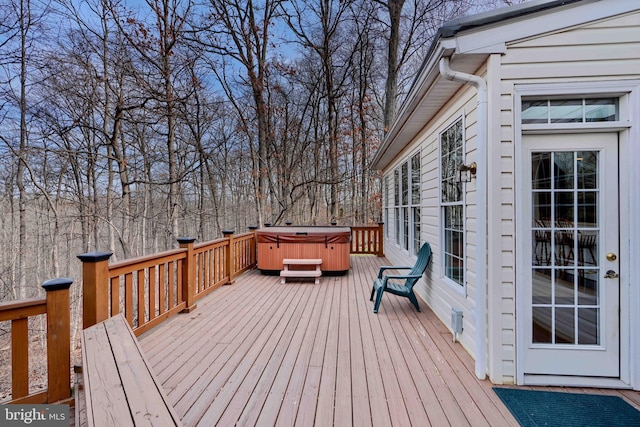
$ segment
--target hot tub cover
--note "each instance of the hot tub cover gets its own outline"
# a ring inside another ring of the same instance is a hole
[[[286,243],[323,243],[327,244],[338,243],[346,243],[350,242],[351,236],[351,230],[347,227],[305,227],[290,226],[286,227],[270,227],[263,229],[257,230],[257,239],[258,243],[275,243],[279,244]]]

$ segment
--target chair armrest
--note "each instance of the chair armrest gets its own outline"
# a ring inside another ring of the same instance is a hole
[[[414,268],[411,266],[381,266],[379,271],[378,278],[381,279],[384,271],[390,269],[402,270],[403,269],[409,269]]]
[[[382,287],[384,289],[386,289],[387,283],[389,279],[397,279],[395,280],[408,279],[414,278],[418,279],[422,277],[422,274],[418,275],[388,275],[383,278]]]
[[[387,275],[389,276],[385,276],[384,279],[385,281],[389,279],[402,279],[419,278],[423,276],[421,275]]]

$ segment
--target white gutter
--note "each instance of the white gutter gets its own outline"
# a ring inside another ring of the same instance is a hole
[[[487,139],[488,124],[487,85],[485,80],[478,76],[453,70],[449,67],[449,57],[442,57],[439,63],[440,74],[447,79],[472,85],[477,88],[477,157],[478,171],[476,176],[478,209],[477,214],[477,276],[475,306],[475,311],[474,315],[476,335],[475,339],[476,345],[475,370],[477,378],[486,379],[487,341],[487,174]]]

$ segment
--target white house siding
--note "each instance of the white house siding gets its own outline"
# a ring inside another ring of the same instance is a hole
[[[500,69],[495,71],[501,78],[499,101],[500,127],[499,131],[500,147],[489,150],[490,156],[489,163],[500,164],[500,173],[490,173],[489,192],[500,186],[499,221],[501,228],[501,248],[489,247],[489,306],[500,307],[501,311],[499,316],[502,320],[500,337],[502,342],[490,342],[490,350],[501,351],[501,356],[489,357],[489,370],[494,382],[513,383],[516,375],[515,350],[515,252],[516,248],[515,231],[515,141],[518,137],[515,133],[515,85],[538,83],[594,81],[607,81],[623,79],[638,79],[640,75],[640,61],[637,56],[640,51],[640,14],[636,13],[604,20],[558,32],[508,44],[506,54],[502,56]],[[499,295],[491,295],[492,261],[498,256],[502,265],[499,274],[494,269],[494,278],[501,278]],[[498,201],[490,202],[489,227],[497,222],[491,219],[498,207]],[[497,113],[496,109],[490,109],[490,115]],[[490,310],[490,329],[492,323]]]
[[[637,59],[640,35],[640,15],[636,13],[599,22],[541,37],[530,39],[509,45],[503,63],[503,76],[504,80],[529,81],[542,80],[546,82],[587,79],[608,80],[616,78],[636,77],[640,71],[640,65]]]
[[[415,138],[409,145],[384,171],[384,175],[393,177],[393,171],[414,154],[419,147],[421,151],[421,174],[422,178],[421,207],[421,241],[430,243],[433,254],[431,265],[426,274],[426,280],[422,279],[416,286],[415,291],[427,304],[442,321],[445,325],[450,326],[452,307],[462,310],[464,317],[464,331],[458,338],[462,345],[473,355],[475,351],[475,326],[473,317],[475,290],[475,260],[476,223],[475,219],[476,205],[475,191],[476,185],[475,179],[466,184],[466,281],[466,294],[456,289],[454,285],[445,282],[441,275],[441,223],[439,201],[440,194],[439,177],[439,134],[456,121],[462,117],[465,130],[466,164],[476,161],[476,108],[475,89],[465,86]],[[392,227],[392,232],[385,244],[385,254],[392,263],[398,265],[410,265],[416,260],[397,245],[393,234],[394,218],[391,214],[388,226]]]

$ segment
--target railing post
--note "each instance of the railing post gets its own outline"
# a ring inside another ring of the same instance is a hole
[[[223,230],[222,232],[224,237],[230,239],[226,251],[225,256],[226,270],[229,275],[229,284],[233,284],[235,275],[235,264],[234,235],[234,230]]]
[[[249,226],[249,230],[253,233],[253,243],[251,247],[251,262],[254,268],[256,266],[257,262],[257,247],[258,249],[257,240],[257,231],[258,227],[256,226]]]
[[[29,362],[28,364],[29,354],[28,317],[11,320],[11,354],[12,360],[11,364],[12,368],[11,372],[12,380],[12,398],[19,398],[29,395]]]
[[[47,343],[48,403],[54,403],[71,397],[70,375],[70,306],[69,289],[74,280],[67,278],[59,278],[45,281],[42,285],[46,292],[47,320]]]
[[[384,257],[384,222],[378,222],[378,228],[377,232],[378,246],[377,256],[380,257]]]
[[[177,238],[180,248],[187,249],[187,255],[184,262],[182,272],[182,297],[186,304],[186,308],[181,312],[188,313],[198,308],[195,302],[196,260],[194,252],[194,243],[196,239],[188,237],[186,238]]]
[[[83,330],[109,318],[109,285],[108,262],[113,253],[111,252],[92,252],[76,256],[82,261],[83,311]]]

